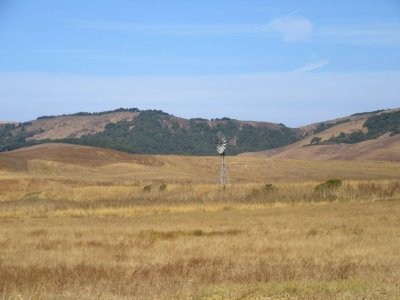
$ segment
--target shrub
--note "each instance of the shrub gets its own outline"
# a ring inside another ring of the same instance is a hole
[[[250,195],[247,197],[250,198],[258,197],[260,194],[261,193],[260,190],[259,190],[255,188],[254,187],[251,191]]]
[[[265,184],[264,188],[263,189],[264,192],[271,192],[277,189],[276,188],[273,184]]]
[[[162,192],[166,191],[167,187],[167,185],[165,184],[161,184],[163,185],[159,186],[159,191]]]
[[[272,200],[269,196],[271,195],[269,194],[278,189],[272,184],[265,184],[261,189],[253,188],[250,193],[250,194],[247,195],[247,200],[260,200],[265,201],[265,200],[269,201]]]
[[[321,138],[319,137],[313,137],[310,142],[310,145],[315,145],[321,142]]]
[[[145,186],[144,185],[143,190],[145,192],[150,192],[151,190],[152,185],[150,184]]]
[[[342,180],[338,179],[330,179],[323,183],[316,186],[315,189],[316,192],[320,191],[329,190],[335,190],[342,186]]]

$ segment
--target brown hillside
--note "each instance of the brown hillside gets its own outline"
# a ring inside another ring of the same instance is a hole
[[[109,164],[118,163],[130,163],[154,166],[159,166],[163,164],[160,160],[153,156],[135,155],[103,148],[97,148],[85,146],[56,143],[51,144],[44,144],[20,149],[13,151],[0,153],[0,170],[19,171],[26,171],[28,168],[28,162],[35,160],[50,161],[68,164],[73,164],[85,167],[97,167]]]
[[[25,126],[25,131],[38,131],[42,132],[26,139],[29,140],[42,140],[46,139],[55,140],[69,138],[79,138],[85,135],[92,135],[104,131],[105,127],[108,123],[116,123],[125,120],[130,121],[139,115],[139,112],[109,112],[111,113],[96,115],[97,114],[87,115],[67,115],[41,119],[31,121],[29,125]],[[281,124],[276,124],[268,122],[244,121],[239,121],[240,126],[249,125],[256,127],[268,128],[276,131],[284,126]],[[165,119],[163,125],[168,128],[171,128],[177,124],[182,128],[189,128],[189,120],[183,118],[172,116],[170,120]],[[227,121],[220,119],[215,119],[217,120],[208,121],[208,125],[212,127]]]
[[[367,119],[372,114],[367,114],[365,115],[344,117],[324,122],[326,124],[334,124],[338,122],[343,122],[347,120],[349,120],[350,121],[342,124],[340,125],[347,126],[351,126],[349,127],[353,126],[348,124],[351,123],[356,123],[357,125],[362,127],[362,125]],[[308,136],[313,135],[314,130],[317,128],[320,123],[314,123],[298,128],[304,132],[304,135]]]
[[[313,137],[319,137],[324,141],[333,136],[338,136],[341,132],[348,133],[361,130],[365,132],[364,123],[370,116],[397,110],[398,109],[379,112],[363,113],[324,122],[324,124],[334,126],[316,134],[312,133],[321,123],[313,124],[296,129],[300,133],[304,134],[305,138],[293,144],[281,148],[258,152],[241,154],[245,156],[264,156],[284,159],[311,160],[377,160],[400,161],[400,136],[391,137],[386,136],[356,144],[309,145]],[[52,144],[43,146],[37,146],[9,153],[5,156],[0,153],[0,168],[27,169],[27,162],[31,159],[42,159],[64,163],[79,164],[94,166],[116,163],[135,162],[141,164],[155,164],[162,163],[159,157],[157,163],[153,156],[136,156],[109,150],[69,145]],[[75,115],[57,117],[32,121],[30,125],[25,125],[25,130],[30,131],[39,130],[43,132],[28,139],[57,139],[77,137],[87,134],[93,134],[103,131],[107,123],[113,123],[123,120],[131,120],[140,114],[136,112],[115,112],[102,115],[79,116]],[[278,129],[283,125],[264,122],[240,121],[241,126],[248,125]],[[184,127],[189,126],[189,120],[173,117],[173,121]],[[225,120],[218,119],[209,121],[209,126],[216,126]],[[29,151],[30,157],[19,157],[20,151]],[[172,121],[166,120],[165,127],[173,126]],[[237,142],[232,139],[231,144]]]
[[[243,153],[244,156],[266,156],[272,158],[288,159],[311,160],[377,160],[400,161],[400,136],[393,136],[385,135],[373,140],[369,140],[355,144],[345,144],[317,145],[309,146],[312,138],[317,137],[326,140],[333,136],[338,136],[341,132],[350,133],[361,130],[366,133],[367,129],[363,127],[364,123],[370,116],[398,110],[397,109],[383,111],[378,113],[369,113],[341,118],[325,122],[325,124],[335,124],[348,119],[349,121],[334,126],[316,134],[311,134],[317,127],[319,123],[309,125],[300,128],[305,133],[306,137],[298,142],[284,147],[265,151],[249,153]]]
[[[47,119],[34,120],[31,125],[27,126],[25,130],[30,131],[41,130],[45,131],[30,138],[35,140],[50,139],[78,138],[84,135],[97,133],[103,131],[105,127],[108,123],[115,123],[124,120],[131,120],[136,117],[139,113],[135,112],[117,112],[101,115],[77,116],[63,116]]]
[[[283,148],[275,149],[268,151],[253,153],[247,153],[243,155],[249,155],[264,156],[276,158],[287,159],[316,160],[377,160],[400,161],[400,136],[388,137],[390,136],[384,136],[374,140],[370,140],[355,144],[315,145],[317,146],[303,146],[300,142]]]
[[[340,130],[346,133],[349,133],[353,131],[358,129],[362,129],[362,126],[368,118],[374,115],[379,115],[383,113],[386,113],[400,110],[400,109],[392,109],[384,110],[380,112],[374,112],[358,114],[353,115],[339,118],[323,122],[323,123],[328,124],[334,124],[346,121],[350,121],[342,124],[336,125],[336,130],[325,133],[326,136],[329,133],[335,133]],[[317,126],[322,123],[314,123],[298,128],[307,136],[313,135],[313,131],[317,128]],[[320,132],[317,136],[321,136]]]
[[[16,177],[65,182],[73,181],[77,184],[83,184],[87,181],[106,183],[113,185],[117,183],[157,182],[178,183],[200,182],[205,183],[217,183],[220,164],[219,156],[212,156],[144,155],[129,154],[106,149],[65,144],[44,144],[13,151],[0,153],[0,185],[3,179],[12,179]],[[270,159],[260,155],[256,156],[227,156],[226,160],[231,183],[264,182],[302,182],[312,180],[323,181],[331,178],[354,179],[395,179],[400,177],[400,164],[392,162],[327,160],[323,161],[283,159]]]

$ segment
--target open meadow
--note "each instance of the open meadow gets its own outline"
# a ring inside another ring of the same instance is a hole
[[[400,299],[400,293],[400,166],[400,162],[274,160],[260,156],[227,157],[230,182],[224,189],[217,184],[219,163],[218,157],[160,156],[141,156],[94,148],[66,145],[45,145],[0,154],[0,299],[281,299]]]

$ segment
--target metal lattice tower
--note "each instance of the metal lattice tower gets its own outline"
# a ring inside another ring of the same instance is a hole
[[[226,138],[225,137],[222,132],[218,132],[215,141],[217,153],[220,155],[221,159],[221,166],[219,180],[220,184],[223,186],[228,183],[228,175],[227,168],[225,160],[225,152],[227,144]]]

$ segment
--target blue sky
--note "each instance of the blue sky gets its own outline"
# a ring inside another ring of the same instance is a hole
[[[87,111],[92,112],[124,107],[160,109],[182,117],[230,117],[239,119],[281,122],[292,127],[358,112],[386,108],[400,107],[400,0],[328,1],[206,0],[201,1],[103,0],[92,1],[62,0],[0,0],[0,120],[26,121],[39,116]]]

